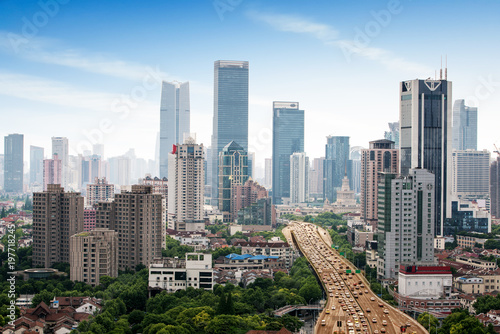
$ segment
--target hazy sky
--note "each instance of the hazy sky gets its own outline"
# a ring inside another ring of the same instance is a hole
[[[351,146],[368,146],[368,141],[382,138],[388,122],[398,121],[398,82],[409,79],[433,77],[440,66],[440,55],[448,56],[448,79],[453,82],[453,99],[464,98],[467,104],[479,106],[479,149],[493,150],[493,143],[500,144],[498,126],[500,119],[499,21],[500,5],[498,1],[313,1],[261,1],[239,0],[193,1],[96,1],[46,0],[36,1],[2,0],[0,4],[0,135],[22,132],[25,136],[25,160],[29,160],[29,145],[43,146],[50,155],[52,135],[69,137],[72,153],[87,148],[90,140],[104,143],[106,157],[124,154],[129,148],[135,148],[137,156],[149,159],[154,157],[156,138],[159,127],[160,80],[191,81],[191,131],[196,133],[198,141],[209,146],[212,129],[213,101],[213,64],[215,60],[246,60],[250,62],[249,148],[256,152],[258,165],[271,155],[272,127],[272,101],[298,101],[305,112],[306,131],[305,148],[311,159],[323,155],[327,135],[346,135],[351,137]]]

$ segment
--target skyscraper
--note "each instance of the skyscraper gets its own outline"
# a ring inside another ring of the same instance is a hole
[[[243,185],[249,179],[248,169],[249,170],[248,162],[249,164],[247,152],[243,150],[243,148],[235,142],[233,141],[227,144],[219,154],[219,209],[223,214],[223,220],[226,222],[232,222],[236,218],[232,214],[233,211],[231,207],[232,202],[232,190],[234,185]]]
[[[169,174],[168,178],[169,182],[168,205],[168,223],[170,228],[180,231],[194,231],[198,229],[204,229],[203,213],[204,195],[204,149],[202,144],[196,144],[195,139],[189,136],[182,145],[175,146],[169,157]]]
[[[70,175],[71,173],[69,163],[69,149],[68,138],[64,137],[52,137],[52,156],[57,154],[58,158],[62,161],[62,176],[61,183],[62,187],[68,187],[70,183]]]
[[[308,183],[309,175],[309,159],[304,152],[294,152],[290,157],[290,203],[301,203],[308,202],[309,198],[309,181]]]
[[[264,185],[266,188],[270,188],[272,185],[272,159],[270,158],[266,158],[265,161],[265,180]]]
[[[370,148],[361,150],[361,194],[360,198],[361,206],[361,219],[371,225],[376,229],[378,217],[378,186],[382,172],[399,174],[399,150],[395,149],[395,142],[385,139],[381,140],[372,141],[368,144]]]
[[[378,190],[379,205],[378,216],[378,248],[379,258],[377,264],[377,273],[379,278],[396,278],[400,265],[430,264],[434,262],[434,247],[433,243],[434,237],[433,229],[434,219],[434,183],[435,176],[431,173],[424,169],[409,169],[407,176],[398,176],[393,173],[382,173],[381,180]]]
[[[452,110],[451,106],[452,96],[452,82],[445,80],[433,80],[429,79],[423,80],[417,79],[413,80],[400,82],[400,173],[406,176],[411,168],[424,168],[435,175],[435,199],[436,203],[435,210],[434,235],[442,235],[443,222],[447,215],[451,190],[451,160],[452,134],[451,130]]]
[[[84,225],[84,199],[78,192],[64,192],[64,188],[57,184],[49,184],[46,191],[33,194],[33,267],[40,266],[47,268],[53,264],[59,262],[69,262],[70,257],[69,246],[70,236],[83,231]]]
[[[486,150],[481,151],[469,150],[465,151],[457,150],[452,151],[452,194],[460,198],[472,200],[483,198],[484,199],[489,196],[490,188],[490,153]]]
[[[248,61],[237,61],[219,60],[214,62],[214,104],[213,127],[211,151],[212,179],[212,205],[218,205],[217,201],[219,193],[218,188],[218,162],[219,152],[230,142],[234,140],[248,153],[248,101],[249,79],[249,65]]]
[[[397,149],[399,148],[400,138],[400,129],[399,122],[391,122],[393,123],[388,123],[389,127],[389,131],[384,132],[384,138],[388,140],[393,141],[395,144],[395,148]]]
[[[94,183],[88,183],[86,188],[87,190],[87,206],[91,207],[95,205],[101,201],[108,201],[114,198],[114,185],[107,182],[106,178],[102,178],[94,177]]]
[[[490,207],[491,215],[496,218],[500,218],[500,154],[495,161],[493,161],[490,167]]]
[[[350,151],[349,140],[349,136],[327,136],[327,143],[325,147],[325,158],[323,171],[324,187],[323,185],[324,198],[332,202],[336,199],[336,193],[341,187],[343,178],[346,172],[349,179],[350,178],[351,172],[351,165],[349,159]]]
[[[294,152],[304,152],[304,110],[300,110],[298,102],[275,102],[273,104],[273,146],[272,167],[273,171],[272,176],[272,192],[273,204],[282,204],[282,198],[290,198],[290,157]]]
[[[464,99],[460,99],[455,101],[453,107],[453,141],[452,145],[454,150],[465,150],[469,149],[473,150],[477,150],[477,107],[469,107],[465,105]]]
[[[43,169],[44,151],[44,147],[30,146],[30,184],[37,183],[42,186],[43,180]]]
[[[179,83],[181,82],[170,82],[162,81],[160,113],[160,176],[162,178],[168,176],[168,155],[174,145],[182,143],[184,139],[184,135],[190,133],[190,103],[189,82]]]
[[[23,193],[23,172],[24,138],[23,134],[11,134],[4,137],[4,191],[14,193]]]
[[[43,191],[48,191],[48,184],[56,184],[61,185],[62,167],[62,163],[58,156],[54,155],[52,159],[47,159],[43,160]]]
[[[131,191],[122,190],[120,194],[114,194],[114,202],[99,202],[96,217],[96,227],[101,228],[110,229],[118,232],[118,269],[122,270],[135,268],[139,263],[148,266],[154,258],[161,257],[161,252],[163,233],[165,228],[165,224],[162,219],[162,195],[152,193],[152,186],[140,185],[132,185]]]

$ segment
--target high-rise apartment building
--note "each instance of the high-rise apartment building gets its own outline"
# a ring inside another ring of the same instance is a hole
[[[434,195],[435,175],[424,169],[410,169],[406,176],[398,176],[392,173],[383,173],[379,184],[378,235],[378,250],[379,258],[377,264],[377,273],[379,278],[397,278],[398,270],[400,265],[407,265],[430,264],[434,262],[434,210],[435,206]]]
[[[162,85],[160,111],[160,174],[160,178],[168,177],[168,155],[174,145],[183,142],[185,135],[190,133],[190,101],[189,82],[169,82],[163,81]]]
[[[62,187],[68,187],[70,183],[71,173],[71,169],[69,163],[69,145],[68,138],[64,137],[52,137],[52,156],[57,155],[61,161],[62,165],[62,176],[61,183]]]
[[[217,200],[219,196],[218,186],[219,184],[218,174],[219,170],[218,165],[218,158],[221,151],[229,142],[234,141],[238,143],[248,153],[248,102],[249,80],[249,65],[248,61],[239,61],[219,60],[214,62],[214,104],[213,127],[210,163],[212,165],[211,174],[212,181],[211,183],[212,205],[218,205]]]
[[[234,185],[242,185],[249,179],[248,169],[249,170],[248,162],[249,164],[247,152],[239,145],[236,142],[232,141],[226,145],[219,154],[219,200],[218,198],[219,209],[223,214],[223,222],[232,222],[236,218],[232,213],[233,211],[231,207],[232,199],[232,190]]]
[[[53,155],[53,159],[47,159],[43,160],[43,191],[48,191],[48,184],[56,184],[61,185],[62,179],[62,162],[57,155]]]
[[[100,157],[102,161],[103,159],[104,161],[104,145],[102,144],[93,144],[93,148],[92,151],[93,155],[96,155]]]
[[[490,167],[490,207],[491,215],[496,218],[500,218],[500,153],[495,161],[493,161]]]
[[[95,177],[94,179],[94,183],[87,183],[87,193],[86,202],[87,206],[91,207],[95,205],[101,201],[109,201],[114,198],[114,184],[108,183],[105,177],[101,178]]]
[[[65,192],[63,187],[58,184],[48,184],[46,191],[33,193],[33,267],[40,266],[47,268],[58,262],[69,262],[70,258],[70,245],[69,247],[70,236],[83,231],[84,225],[84,199],[78,192]]]
[[[131,191],[122,190],[121,193],[114,194],[114,202],[99,202],[96,217],[96,227],[113,230],[118,233],[118,253],[117,258],[119,270],[133,269],[140,264],[147,266],[152,262],[154,258],[161,257],[161,249],[162,245],[163,231],[166,227],[162,219],[162,196],[159,194],[152,194],[152,186],[138,185],[131,185]]]
[[[108,159],[109,163],[109,170],[110,182],[117,185],[121,186],[130,185],[131,179],[131,167],[132,163],[130,158],[125,156],[121,156],[117,157],[113,157]]]
[[[327,143],[325,147],[325,156],[323,172],[324,186],[323,185],[324,198],[329,200],[331,202],[335,201],[336,197],[336,192],[342,187],[342,180],[346,172],[349,178],[351,174],[351,165],[349,160],[350,152],[349,137],[345,136],[327,136]]]
[[[272,186],[272,159],[270,158],[266,158],[265,161],[265,182],[264,186],[268,188],[271,188]]]
[[[273,204],[282,204],[282,198],[290,198],[290,156],[296,152],[304,152],[304,110],[300,110],[298,102],[275,102],[273,104],[273,146],[272,167],[273,171],[272,176],[272,192]]]
[[[44,151],[44,147],[30,146],[30,184],[36,183],[39,185],[43,185],[43,169]]]
[[[202,144],[196,144],[195,139],[190,137],[185,140],[184,144],[175,146],[169,157],[169,173],[168,218],[169,227],[179,231],[194,231],[198,229],[204,229],[203,217],[204,213],[203,209],[204,201],[204,149]]]
[[[10,193],[23,193],[23,167],[24,145],[24,134],[10,134],[4,137],[4,191]]]
[[[460,198],[473,200],[481,198],[484,199],[489,197],[490,187],[490,154],[487,150],[479,151],[472,150],[462,151],[458,151],[454,150],[452,153],[452,194]]]
[[[323,195],[324,180],[323,179],[324,167],[324,163],[325,157],[318,158],[313,158],[311,170],[315,172],[309,174],[310,181],[310,185],[309,190],[311,197],[314,193],[317,196],[322,197]]]
[[[478,111],[476,107],[470,107],[465,105],[464,99],[455,100],[453,107],[453,131],[452,146],[454,150],[477,150],[477,116]]]
[[[290,203],[304,203],[309,201],[309,159],[304,152],[294,152],[290,157]]]
[[[361,191],[360,195],[361,211],[361,219],[373,226],[376,231],[378,216],[378,186],[382,172],[399,174],[399,150],[395,148],[395,143],[392,141],[383,139],[369,142],[369,149],[365,149],[361,150]]]
[[[260,199],[264,198],[268,198],[268,192],[264,187],[260,185],[252,179],[248,179],[244,184],[237,184],[233,185],[232,194],[232,200],[231,207],[233,216],[236,217],[241,209],[250,206],[255,203]]]
[[[399,148],[400,138],[400,129],[399,122],[391,122],[393,123],[388,123],[389,129],[389,131],[384,132],[384,138],[388,140],[393,141],[395,144],[395,148],[397,149]]]
[[[355,195],[360,193],[361,185],[361,150],[365,148],[360,146],[350,147],[350,171],[351,169],[350,178],[350,188],[354,191]]]
[[[101,276],[118,277],[117,257],[118,243],[118,232],[107,229],[94,229],[94,230],[73,235],[70,238],[70,255],[69,259],[70,269],[70,279],[74,281],[79,281],[94,286],[99,285]]]
[[[417,79],[400,82],[400,173],[406,176],[411,168],[424,168],[435,175],[435,210],[434,235],[441,236],[443,232],[443,223],[450,209],[451,182],[452,122],[452,110],[451,106],[452,96],[452,82],[445,80],[434,80],[430,79],[422,80]]]

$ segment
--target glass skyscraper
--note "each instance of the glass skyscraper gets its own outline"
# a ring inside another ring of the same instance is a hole
[[[434,234],[443,236],[443,223],[449,211],[447,207],[449,198],[451,194],[451,175],[452,159],[451,155],[452,141],[452,110],[451,106],[452,96],[452,82],[445,80],[416,80],[405,81],[400,83],[400,171],[402,175],[408,175],[410,168],[425,168],[435,175],[435,215]]]
[[[249,78],[249,65],[248,61],[237,61],[219,60],[214,62],[214,104],[213,129],[211,151],[211,183],[212,205],[218,205],[218,200],[219,195],[218,186],[218,161],[219,154],[226,145],[232,141],[236,142],[242,147],[244,151],[248,152],[248,100]]]
[[[24,152],[23,148],[24,142],[24,134],[11,134],[4,137],[4,191],[10,193],[23,193],[23,156]]]
[[[290,156],[296,152],[304,152],[304,110],[299,110],[299,102],[273,102],[273,131],[272,192],[273,204],[282,204],[282,198],[290,198]]]
[[[170,82],[162,81],[160,113],[160,147],[159,154],[160,178],[168,177],[168,154],[172,151],[173,145],[179,144],[183,144],[185,134],[189,134],[190,130],[190,105],[189,82],[180,83],[178,82]]]
[[[43,169],[44,151],[44,147],[30,146],[30,183],[32,184],[37,183],[41,186],[43,183]]]
[[[477,107],[467,107],[463,99],[459,99],[454,102],[453,109],[453,149],[458,150],[466,150],[468,149],[477,150]]]
[[[325,147],[325,157],[323,169],[323,173],[324,185],[323,184],[324,199],[328,199],[331,203],[336,200],[336,191],[342,187],[342,180],[345,174],[351,179],[351,166],[349,158],[350,153],[349,136],[327,136],[327,143]]]

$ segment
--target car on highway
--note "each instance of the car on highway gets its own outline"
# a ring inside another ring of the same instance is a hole
[[[370,298],[371,301],[375,301],[375,298],[373,297]]]
[[[334,310],[335,310],[335,305],[332,305],[331,309]]]
[[[379,302],[378,305],[379,307],[383,307],[384,305],[383,304]]]
[[[324,318],[321,322],[322,327],[323,326],[326,326],[326,321]]]
[[[386,330],[383,326],[380,331],[382,333],[386,333]]]
[[[375,318],[373,318],[372,321],[373,323],[377,323],[377,319]]]
[[[387,321],[385,320],[383,320],[382,324],[384,325],[382,326],[387,326]]]
[[[389,310],[388,309],[384,309],[384,313],[387,314],[389,314]]]
[[[372,309],[368,308],[367,307],[366,312],[370,313],[372,311],[370,310]]]
[[[328,314],[330,314],[330,309],[326,309],[325,313]]]

